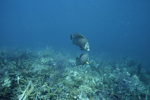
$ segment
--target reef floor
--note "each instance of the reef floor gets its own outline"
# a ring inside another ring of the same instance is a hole
[[[46,48],[42,50],[33,50],[25,49],[27,50],[13,49],[0,49],[0,96],[1,100],[150,100],[150,72],[143,70],[142,63],[134,60],[135,59],[127,58],[123,57],[118,59],[114,59],[110,57],[99,54],[99,56],[90,56],[89,63],[82,66],[76,66],[75,64],[76,62],[74,57],[70,53],[66,53],[59,51],[55,51],[51,48]]]

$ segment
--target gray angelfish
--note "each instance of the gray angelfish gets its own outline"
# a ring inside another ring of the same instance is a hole
[[[73,40],[73,44],[75,44],[75,45],[80,47],[81,50],[90,51],[90,47],[88,42],[86,38],[81,34],[75,33],[74,35],[70,35],[70,39]]]
[[[89,58],[88,53],[84,53],[79,56],[81,57],[77,57],[76,59],[76,63],[77,67],[79,65],[89,64],[88,61]]]

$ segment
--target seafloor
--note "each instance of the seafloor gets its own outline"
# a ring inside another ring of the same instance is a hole
[[[111,57],[99,54],[95,56],[90,55],[89,64],[82,66],[75,66],[75,58],[70,53],[58,51],[54,51],[52,48],[48,48],[41,50],[33,50],[25,49],[27,50],[1,48],[0,51],[0,99],[3,100],[150,100],[150,72],[143,70],[142,63],[133,59],[125,57],[121,57],[118,59],[111,58]]]

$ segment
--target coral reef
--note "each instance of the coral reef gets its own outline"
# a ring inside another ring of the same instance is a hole
[[[42,50],[32,50],[26,49],[28,50],[14,49],[1,49],[0,52],[0,96],[1,100],[60,100],[150,100],[150,73],[144,70],[142,63],[129,58],[113,59],[111,57],[103,55],[95,56],[91,55],[91,59],[89,59],[89,64],[81,66],[75,66],[75,60],[72,55],[66,52],[56,51],[51,48],[47,48]]]

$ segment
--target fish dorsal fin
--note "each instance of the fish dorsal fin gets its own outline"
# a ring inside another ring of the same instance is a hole
[[[78,33],[75,33],[74,36],[76,38],[86,38],[84,36]]]
[[[84,54],[84,53],[80,55],[80,59]],[[82,50],[82,49],[81,48],[81,50]]]

